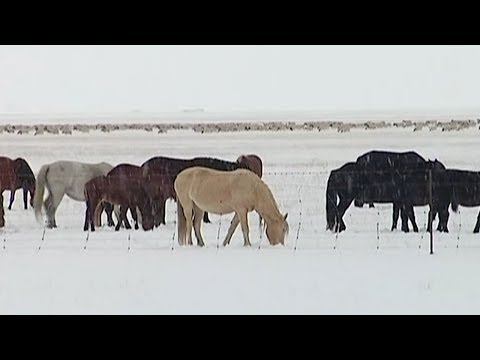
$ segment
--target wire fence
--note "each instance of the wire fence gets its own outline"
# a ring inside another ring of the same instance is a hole
[[[263,179],[272,191],[282,214],[288,213],[288,219],[290,230],[285,247],[293,252],[313,250],[371,250],[378,251],[398,249],[411,249],[428,252],[429,246],[429,234],[427,230],[429,205],[415,206],[415,214],[418,225],[418,232],[402,232],[399,226],[392,232],[393,208],[392,203],[376,204],[371,208],[367,203],[362,207],[357,207],[352,203],[345,213],[344,218],[346,230],[340,233],[335,233],[326,229],[326,193],[328,178],[332,172],[325,170],[288,170],[264,172]],[[58,209],[56,216],[58,227],[54,229],[46,229],[35,221],[32,209],[23,210],[21,202],[10,211],[5,210],[6,226],[0,230],[3,242],[2,252],[36,249],[37,253],[51,250],[74,249],[89,251],[101,249],[109,251],[117,249],[123,251],[168,250],[173,252],[179,249],[177,238],[177,207],[173,201],[167,201],[166,217],[167,223],[151,231],[121,229],[117,232],[106,226],[106,217],[102,219],[103,226],[93,233],[83,231],[85,204],[65,197]],[[472,233],[477,220],[479,208],[473,207],[461,207],[457,213],[450,211],[448,234],[435,231],[435,248],[471,249],[480,247],[480,234]],[[226,234],[234,213],[222,216],[210,214],[211,224],[202,224],[202,233],[208,248],[216,248],[217,253],[223,251],[222,241]],[[268,241],[256,215],[252,212],[249,216],[251,247],[263,250],[271,248]],[[243,247],[243,235],[239,225],[229,247]],[[433,225],[435,230],[438,223],[438,217]]]

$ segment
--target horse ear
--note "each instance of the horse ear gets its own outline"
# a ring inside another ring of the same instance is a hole
[[[286,213],[284,217],[284,220],[286,220],[288,216],[288,213]]]

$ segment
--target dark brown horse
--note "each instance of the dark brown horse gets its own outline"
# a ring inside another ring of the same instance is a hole
[[[0,157],[0,193],[2,202],[0,204],[0,227],[3,227],[5,223],[4,219],[3,198],[3,192],[6,190],[15,189],[17,181],[15,164],[13,160],[7,157]]]
[[[121,182],[123,178],[124,179],[133,179],[140,182],[143,181],[142,176],[142,171],[141,167],[135,165],[129,164],[119,164],[110,171],[106,176],[119,177]],[[136,208],[129,208],[125,210],[122,210],[122,207],[120,207],[120,213],[125,212],[125,217],[120,220],[119,218],[120,226],[123,222],[127,229],[130,229],[131,227],[130,223],[126,216],[127,210],[129,209],[132,217],[135,223],[135,227],[136,231],[139,227],[138,222],[137,212]]]
[[[155,157],[148,160],[142,164],[142,174],[146,191],[151,199],[154,207],[154,212],[158,218],[155,221],[165,225],[165,212],[166,200],[171,199],[176,200],[176,196],[174,188],[174,182],[178,174],[185,169],[190,167],[199,166],[224,171],[232,171],[240,168],[249,169],[246,165],[214,158],[204,157],[200,157],[189,159],[181,159],[165,157]]]
[[[263,163],[260,157],[254,154],[249,154],[245,155],[241,155],[236,159],[237,163],[246,165],[248,168],[250,170],[256,174],[261,178],[262,178],[263,172]]]
[[[119,231],[121,224],[125,219],[128,208],[134,209],[139,208],[142,218],[142,227],[145,231],[153,229],[154,225],[154,221],[151,203],[141,181],[122,176],[108,175],[94,178],[87,182],[85,186],[86,211],[84,229],[86,232],[90,224],[91,231],[95,231],[94,222],[94,217],[98,217],[100,213],[98,210],[102,201],[106,201],[112,204],[120,206],[120,218],[114,230]],[[127,228],[130,227],[129,223],[125,222]]]
[[[5,221],[4,216],[5,212],[3,208],[3,192],[6,190],[10,190],[10,204],[7,209],[11,210],[13,202],[15,199],[15,190],[22,188],[23,190],[23,200],[25,209],[28,209],[28,194],[30,191],[30,205],[33,206],[33,197],[35,193],[35,175],[25,159],[20,158],[13,160],[3,155],[0,159],[0,193],[2,202],[0,205],[0,227],[5,226]]]
[[[26,211],[28,208],[28,193],[30,193],[30,206],[33,207],[33,202],[35,191],[36,181],[35,176],[31,168],[24,158],[18,158],[14,160],[16,175],[16,180],[15,189],[10,189],[11,191],[10,201],[8,209],[11,210],[13,203],[15,199],[15,194],[16,190],[22,188],[23,192],[24,208]]]

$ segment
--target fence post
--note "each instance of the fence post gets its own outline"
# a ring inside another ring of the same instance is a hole
[[[429,218],[430,238],[430,254],[433,254],[433,214],[432,209],[433,205],[432,198],[432,170],[429,170],[429,205],[430,209],[429,214]]]

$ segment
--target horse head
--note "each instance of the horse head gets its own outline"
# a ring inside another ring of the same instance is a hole
[[[279,219],[266,224],[266,231],[267,237],[271,245],[275,245],[280,244],[285,245],[285,238],[288,234],[289,230],[289,226],[287,221],[288,213],[287,213]]]
[[[154,211],[151,200],[145,192],[146,191],[142,191],[142,198],[143,196],[142,206],[140,210],[142,217],[142,227],[144,231],[148,231],[153,229],[155,224]]]

